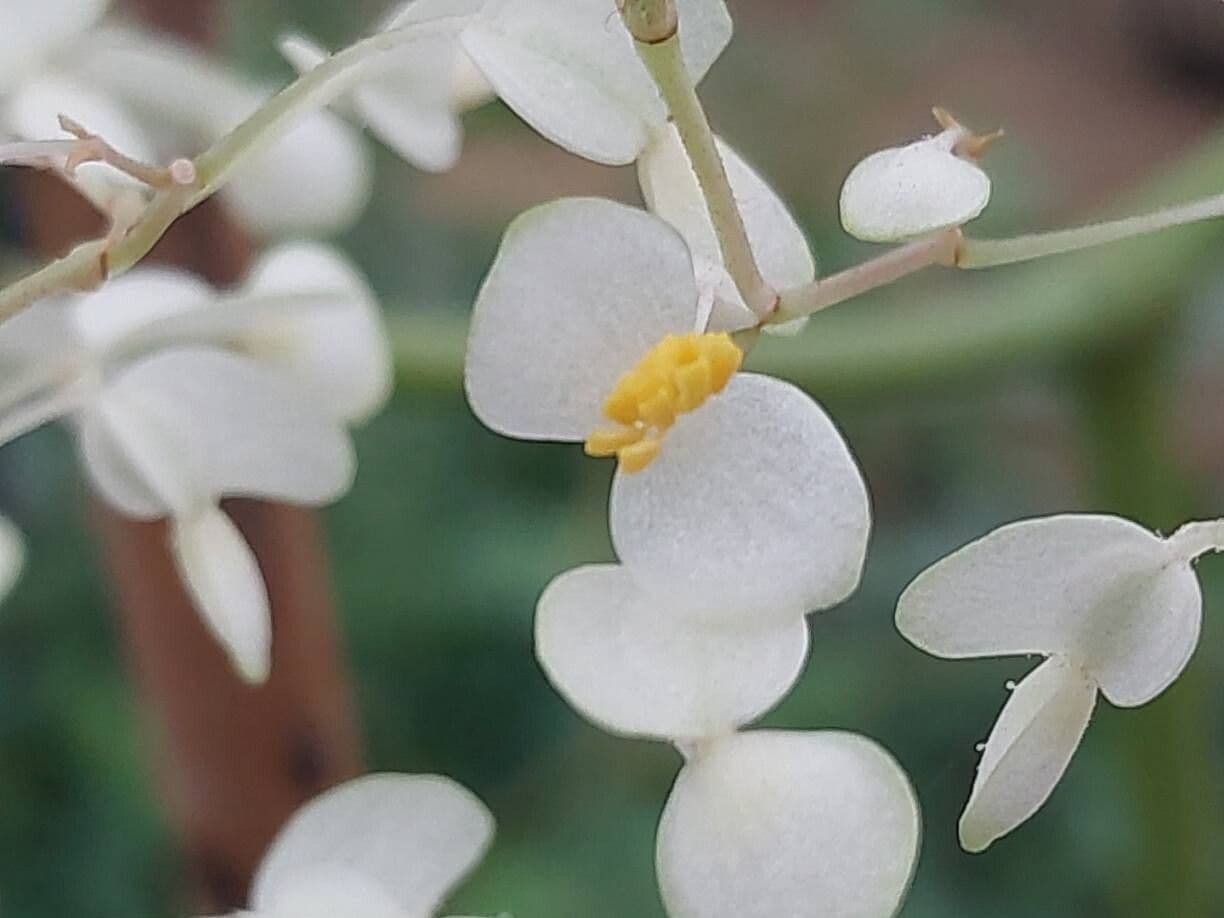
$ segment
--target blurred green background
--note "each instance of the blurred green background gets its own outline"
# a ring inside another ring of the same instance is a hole
[[[926,658],[896,635],[890,619],[898,592],[923,566],[988,529],[1020,517],[1070,510],[1119,511],[1166,530],[1187,517],[1224,514],[1224,224],[1186,229],[1114,249],[971,277],[938,271],[818,317],[800,339],[763,342],[753,361],[797,381],[828,406],[848,436],[871,485],[877,522],[863,587],[846,606],[812,617],[812,662],[796,690],[765,723],[794,728],[851,727],[885,743],[911,774],[924,808],[925,844],[905,916],[1224,915],[1223,729],[1224,560],[1204,560],[1205,634],[1187,675],[1149,707],[1123,712],[1103,703],[1068,774],[1040,814],[980,857],[960,852],[954,834],[982,741],[1025,659],[952,663]],[[507,442],[485,431],[465,410],[458,375],[464,316],[505,225],[523,207],[569,193],[636,199],[632,172],[591,166],[545,144],[499,105],[473,115],[463,161],[450,175],[426,177],[378,150],[378,195],[361,223],[338,240],[366,271],[395,323],[403,382],[391,406],[357,436],[361,467],[355,490],[326,514],[336,583],[371,768],[451,774],[481,794],[500,820],[495,849],[452,904],[460,913],[597,918],[662,915],[653,874],[653,828],[679,760],[668,747],[612,739],[582,722],[549,688],[534,662],[530,629],[535,598],[551,576],[575,564],[610,558],[603,505],[611,466],[585,460],[577,449]],[[990,155],[996,200],[973,232],[1003,235],[1224,188],[1224,6],[1214,0],[827,0],[730,0],[738,37],[702,89],[717,127],[773,180],[793,206],[828,272],[872,253],[839,232],[835,207],[841,178],[861,155],[932,129],[926,110],[938,102],[979,128],[1007,127],[1009,138]],[[31,536],[31,566],[0,614],[0,909],[7,918],[56,915],[150,918],[181,914],[179,859],[157,806],[146,729],[125,672],[67,433],[57,428],[32,435],[0,452],[0,503]],[[288,74],[269,49],[277,32],[293,25],[337,45],[357,36],[383,9],[373,0],[230,0],[221,51],[246,72],[282,81]]]

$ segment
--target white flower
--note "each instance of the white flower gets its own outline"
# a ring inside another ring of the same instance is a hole
[[[841,220],[848,234],[869,242],[896,242],[960,226],[979,216],[990,201],[991,181],[975,160],[998,135],[978,137],[939,109],[935,113],[946,129],[939,134],[902,147],[876,152],[855,166],[845,182],[841,195]]]
[[[657,855],[660,888],[670,917],[682,918],[887,918],[898,911],[916,862],[921,823],[913,791],[902,769],[880,746],[862,736],[835,731],[803,732],[758,731],[734,735],[718,742],[681,770],[660,821]]]
[[[249,918],[430,918],[454,889],[473,870],[489,847],[494,831],[494,819],[478,798],[457,783],[440,776],[380,774],[356,779],[327,792],[299,809],[274,840],[256,873],[250,899]]]
[[[457,30],[454,35],[414,43],[397,55],[386,55],[366,67],[366,72],[343,103],[359,116],[372,133],[409,162],[424,170],[438,172],[451,168],[460,156],[463,132],[459,115],[492,99],[493,91],[460,45]],[[469,16],[479,10],[484,0],[412,0],[397,6],[379,27],[379,32],[445,17]],[[290,35],[280,40],[281,51],[300,73],[308,72],[327,58],[328,52],[304,36]]]
[[[217,504],[223,496],[251,496],[311,505],[330,502],[348,490],[355,461],[344,424],[374,411],[387,392],[389,364],[380,325],[368,292],[351,268],[325,248],[298,245],[272,252],[257,267],[247,288],[226,299],[195,278],[163,269],[140,269],[73,303],[43,302],[0,329],[0,360],[11,369],[10,384],[0,395],[0,443],[63,415],[74,421],[86,472],[97,491],[121,512],[140,519],[171,518],[174,555],[199,612],[247,679],[262,680],[269,666],[270,625],[263,579],[247,545]]]
[[[633,42],[621,20],[616,0],[490,0],[462,34],[463,45],[499,95],[518,114],[543,136],[576,154],[611,166],[631,163],[663,136],[668,116],[655,84],[637,55]],[[732,22],[722,0],[677,0],[682,54],[695,82],[702,78],[731,40]]]
[[[1005,526],[945,558],[916,578],[899,599],[896,620],[900,633],[923,650],[947,658],[1039,654],[1048,657],[1015,688],[986,743],[974,787],[960,823],[961,843],[969,851],[980,851],[1030,817],[1044,803],[1065,770],[1087,727],[1098,691],[1119,707],[1135,707],[1151,701],[1174,681],[1186,665],[1199,639],[1202,597],[1191,563],[1200,555],[1224,545],[1224,526],[1218,523],[1190,524],[1166,540],[1129,521],[1110,516],[1068,515],[1026,521]]]

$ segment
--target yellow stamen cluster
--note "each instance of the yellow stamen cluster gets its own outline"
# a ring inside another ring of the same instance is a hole
[[[741,365],[743,354],[727,333],[694,334],[668,335],[633,368],[621,378],[603,406],[604,416],[620,426],[597,430],[586,441],[585,450],[588,455],[599,457],[617,456],[622,471],[636,473],[647,467],[659,453],[663,436],[680,415],[694,410],[725,387]]]

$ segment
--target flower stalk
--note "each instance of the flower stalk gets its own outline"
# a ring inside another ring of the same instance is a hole
[[[629,3],[623,12],[627,27],[634,36],[639,55],[657,85],[679,134],[705,199],[726,267],[745,302],[759,318],[765,319],[777,308],[777,294],[762,276],[750,243],[744,222],[706,114],[684,62],[678,32],[661,41],[651,39],[659,34],[643,27],[652,18],[641,13],[642,6],[674,6],[670,1],[664,4]]]

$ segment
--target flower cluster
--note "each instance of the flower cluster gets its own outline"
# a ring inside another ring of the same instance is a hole
[[[137,519],[170,518],[174,557],[201,615],[246,678],[261,681],[269,670],[271,630],[266,594],[256,560],[218,503],[224,496],[251,496],[307,504],[332,502],[349,488],[355,462],[345,425],[361,421],[382,405],[391,384],[389,352],[377,307],[359,274],[335,251],[308,243],[272,249],[256,264],[244,286],[224,295],[192,276],[166,269],[139,269],[87,296],[42,303],[0,328],[0,363],[8,369],[8,384],[0,396],[0,443],[61,416],[72,423],[86,473],[98,494],[119,511]]]

